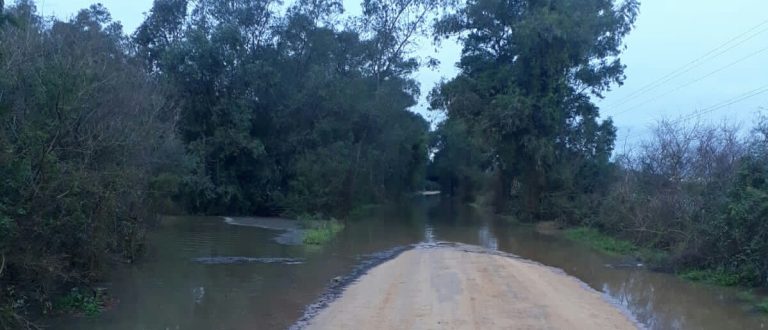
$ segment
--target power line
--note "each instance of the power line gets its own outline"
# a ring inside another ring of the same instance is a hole
[[[653,103],[663,97],[678,91],[684,88],[694,84],[712,76],[746,60],[765,52],[768,51],[768,47],[764,48],[749,54],[737,60],[717,69],[697,78],[692,80],[664,93],[645,100],[642,102],[624,110],[616,113],[613,115],[619,115],[630,111],[636,109],[649,103]]]
[[[694,118],[697,118],[720,109],[736,104],[743,101],[763,94],[768,93],[768,84],[739,95],[694,112],[683,116],[675,120],[671,121],[672,124],[676,124],[688,121]],[[624,138],[627,140],[636,136],[636,134],[631,134],[631,133]]]
[[[615,105],[622,105],[637,97],[638,95],[654,89],[701,65],[705,60],[710,60],[716,58],[721,55],[742,44],[767,31],[768,29],[761,30],[751,35],[747,38],[721,51],[720,50],[735,41],[768,23],[768,20],[766,20],[743,33],[731,39],[717,47],[711,50],[705,54],[670,73],[650,83],[645,85],[638,90],[628,95],[614,104]]]
[[[700,117],[704,115],[715,111],[728,106],[741,102],[745,100],[768,92],[768,85],[764,86],[740,95],[731,99],[727,100],[715,105],[705,108],[693,113],[676,120],[672,123],[678,123],[687,121],[694,118]]]
[[[768,29],[763,29],[732,45],[730,44],[736,41],[758,29],[768,24],[768,20],[765,20],[742,33],[730,39],[724,43],[670,73],[652,82],[645,85],[639,89],[613,104],[611,106],[622,105],[649,91],[654,89],[701,65],[706,60],[713,59],[767,31]],[[727,46],[728,48],[721,50]]]

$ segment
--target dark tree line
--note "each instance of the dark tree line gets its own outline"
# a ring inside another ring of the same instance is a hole
[[[389,2],[365,1],[364,15],[341,24],[341,3],[331,1],[309,2],[300,1],[290,6],[284,16],[277,15],[277,3],[260,0],[186,2],[188,1],[156,1],[150,14],[135,35],[139,56],[155,77],[172,90],[170,96],[180,107],[179,135],[187,149],[189,174],[182,182],[182,196],[193,212],[212,213],[274,214],[288,212],[308,212],[343,213],[360,204],[392,199],[419,186],[426,163],[427,124],[421,117],[406,110],[415,104],[419,89],[409,75],[419,66],[417,60],[409,56],[412,40],[424,28],[425,22],[411,19],[435,5],[428,1]]]
[[[420,88],[410,75],[421,65],[413,54],[414,40],[428,28],[427,19],[440,3],[433,0],[399,1],[365,0],[361,17],[343,18],[339,1],[300,1],[283,8],[278,2],[267,0],[199,1],[157,0],[136,33],[127,37],[105,8],[96,4],[67,21],[42,19],[31,0],[23,0],[2,11],[0,18],[0,187],[0,328],[32,326],[26,321],[56,311],[57,298],[73,288],[88,288],[112,262],[129,262],[142,252],[144,231],[159,212],[271,215],[313,213],[342,216],[361,204],[393,201],[421,187],[428,159],[428,122],[407,109],[415,104]]]

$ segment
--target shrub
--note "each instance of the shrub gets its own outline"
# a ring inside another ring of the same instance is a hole
[[[175,108],[162,100],[161,87],[129,56],[130,50],[118,23],[113,23],[104,7],[95,4],[67,22],[57,21],[45,22],[37,15],[32,1],[19,1],[17,5],[3,12],[16,23],[0,26],[0,67],[6,68],[0,76],[0,232],[0,321],[3,328],[26,328],[28,315],[42,315],[51,311],[61,293],[67,293],[73,287],[87,287],[102,276],[104,270],[114,260],[131,261],[141,253],[146,225],[155,212],[150,205],[149,178],[175,169],[167,155],[171,151],[181,154],[174,132]],[[70,294],[61,299],[61,305],[82,307],[88,314],[96,311],[92,297]]]
[[[104,295],[76,288],[60,298],[55,302],[54,310],[61,313],[74,314],[82,314],[88,316],[94,316],[99,314],[104,309],[105,299]]]
[[[305,228],[303,241],[305,244],[316,245],[321,245],[326,243],[333,239],[336,235],[344,229],[344,225],[337,220],[332,218],[329,220],[320,220],[323,218],[318,214],[300,217],[300,222],[302,227]]]

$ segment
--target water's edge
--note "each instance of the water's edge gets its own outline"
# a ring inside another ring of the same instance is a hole
[[[417,245],[405,246],[397,247],[370,255],[364,256],[364,260],[354,267],[352,271],[346,275],[334,278],[322,294],[312,303],[306,307],[301,318],[288,328],[291,330],[301,330],[307,327],[310,321],[324,309],[341,296],[346,288],[357,281],[375,267],[395,258],[404,252],[414,248]]]

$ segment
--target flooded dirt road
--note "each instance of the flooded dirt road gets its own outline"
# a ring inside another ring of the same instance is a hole
[[[360,269],[360,265],[372,260],[389,260],[381,253],[417,244],[441,241],[481,246],[488,250],[514,254],[523,258],[561,269],[626,309],[647,329],[760,329],[766,327],[766,317],[751,305],[739,300],[739,289],[717,287],[687,282],[671,274],[653,272],[622,257],[607,256],[557,235],[544,234],[530,226],[510,224],[481,210],[439,201],[439,197],[427,197],[395,208],[378,208],[357,217],[334,240],[323,246],[301,246],[296,222],[276,219],[206,217],[166,217],[157,229],[150,231],[146,255],[138,263],[115,268],[101,285],[115,298],[115,304],[97,316],[51,320],[47,325],[50,329],[119,330],[172,329],[210,330],[287,329],[301,320],[307,308],[327,293],[329,288]],[[511,276],[499,281],[516,281]]]
[[[521,259],[494,254],[468,246],[462,248],[448,247],[420,248],[407,251],[397,257],[374,268],[344,291],[343,295],[309,322],[307,329],[550,329],[636,329],[635,323],[615,306],[604,300],[602,296],[579,281],[555,269]]]

